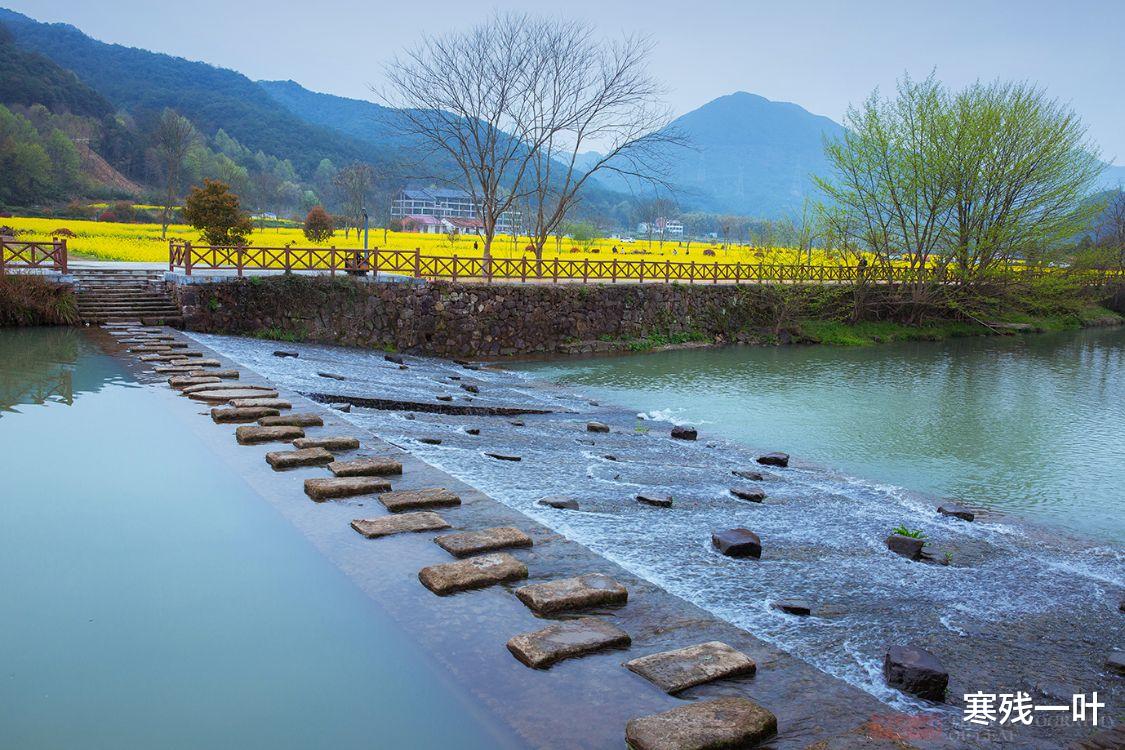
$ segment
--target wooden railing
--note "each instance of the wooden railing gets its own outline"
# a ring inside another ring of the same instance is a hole
[[[755,263],[698,263],[693,261],[548,258],[538,262],[535,258],[493,258],[487,263],[480,257],[434,256],[415,251],[374,249],[369,251],[331,248],[199,246],[187,242],[170,241],[169,270],[182,269],[188,276],[195,270],[235,270],[240,277],[245,271],[264,270],[391,273],[419,278],[461,281],[608,282],[661,283],[795,283],[834,284],[864,282],[883,284],[908,284],[924,282],[959,283],[965,279],[955,268],[934,270],[892,265],[843,266]],[[1033,267],[1012,267],[989,272],[999,280],[1032,279],[1062,270]],[[1125,282],[1125,269],[1093,269],[1081,272],[1083,282],[1094,285]]]
[[[50,269],[67,274],[67,247],[65,239],[59,239],[32,241],[18,241],[0,238],[0,275],[10,270],[35,269]]]

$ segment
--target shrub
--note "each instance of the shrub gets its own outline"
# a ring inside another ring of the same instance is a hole
[[[50,236],[55,237],[60,237],[73,238],[77,236],[76,233],[69,229],[64,227],[61,227],[54,230],[50,233]]]
[[[186,199],[183,211],[184,220],[202,232],[203,240],[212,245],[247,245],[246,237],[253,231],[253,225],[249,217],[241,211],[238,196],[232,192],[226,184],[217,180],[206,179],[203,187],[194,187]]]
[[[893,529],[892,533],[899,535],[917,539],[922,539],[925,535],[921,529],[909,529],[904,526],[899,526]]]
[[[320,204],[310,209],[306,216],[303,228],[304,235],[308,240],[318,243],[323,242],[332,237],[334,233],[334,226],[332,218]]]
[[[65,325],[77,323],[78,318],[76,301],[71,287],[50,282],[38,275],[6,274],[0,276],[0,326]]]

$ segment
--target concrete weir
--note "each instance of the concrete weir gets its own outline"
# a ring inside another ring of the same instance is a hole
[[[140,380],[165,389],[171,429],[189,429],[216,450],[255,490],[417,641],[483,709],[495,713],[527,747],[622,747],[668,749],[750,746],[767,739],[776,750],[801,750],[822,741],[841,747],[870,741],[864,729],[872,717],[899,716],[887,706],[667,592],[394,445],[357,428],[343,412],[322,407],[290,389],[276,388],[277,396],[263,398],[260,391],[201,410],[154,372],[155,364],[128,357]],[[320,416],[324,426],[270,425],[243,424],[233,436],[227,422],[254,421],[292,407]],[[335,459],[328,465],[294,465],[291,471],[277,472],[271,464],[318,451]],[[480,418],[483,440],[518,429],[517,420]],[[250,368],[189,341],[225,370],[260,379]],[[307,486],[323,497],[343,497],[340,503],[307,502]],[[925,750],[956,745],[939,739],[916,743]],[[425,379],[424,369],[412,363],[404,377]],[[118,329],[118,336],[136,336],[136,330]],[[256,443],[292,442],[292,448]],[[344,460],[335,454],[356,451]]]

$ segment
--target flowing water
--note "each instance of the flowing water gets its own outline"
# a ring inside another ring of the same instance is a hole
[[[864,349],[728,349],[520,365],[521,372],[465,369],[450,362],[410,357],[406,371],[372,351],[193,334],[203,343],[288,388],[325,397],[356,396],[422,404],[391,409],[353,407],[349,419],[659,585],[897,707],[932,710],[883,685],[882,653],[890,642],[918,641],[939,655],[950,671],[952,712],[964,692],[1025,690],[1040,698],[1096,689],[1108,705],[1121,706],[1122,682],[1104,669],[1105,654],[1125,638],[1118,606],[1125,584],[1122,520],[1125,331],[1092,331],[1056,336],[975,340]],[[710,548],[710,531],[741,526],[754,529],[764,541],[762,561],[731,560]],[[883,540],[899,523],[924,530],[934,557],[948,565],[911,562],[887,552]],[[507,405],[552,410],[551,414],[502,417],[431,413],[449,395],[453,406]],[[936,514],[934,505],[947,495],[986,509],[973,524]],[[812,601],[814,617],[792,617],[771,609],[771,600],[797,597]],[[789,469],[770,470],[753,463],[762,450],[787,450],[794,458]],[[665,418],[695,423],[702,433],[699,442],[672,441]],[[536,504],[545,495],[577,497],[581,511],[555,510]],[[737,501],[728,490],[753,484],[769,493],[762,504]],[[673,509],[652,508],[634,501],[636,493],[673,496]],[[765,480],[751,484],[731,474],[746,467],[764,469]],[[1035,747],[1059,747],[1061,736],[1044,730]],[[586,433],[590,418],[610,424],[609,435]],[[494,460],[488,451],[521,455],[520,463]],[[273,357],[278,348],[297,350],[300,358]]]
[[[515,747],[515,743],[453,684],[419,647],[342,573],[190,431],[193,414],[178,421],[169,388],[140,386],[118,360],[101,352],[79,330],[0,330],[0,748],[402,747]]]

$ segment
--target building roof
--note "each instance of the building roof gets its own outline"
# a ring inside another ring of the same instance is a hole
[[[448,217],[443,220],[454,227],[460,229],[472,229],[474,230],[483,228],[483,223],[480,219],[456,217]]]
[[[470,194],[464,190],[441,188],[415,189],[411,188],[403,188],[400,193],[400,198],[404,199],[424,201],[453,200],[471,200]]]
[[[439,225],[442,221],[435,216],[412,214],[411,215],[407,215],[402,219],[403,223],[409,223],[425,225]]]

